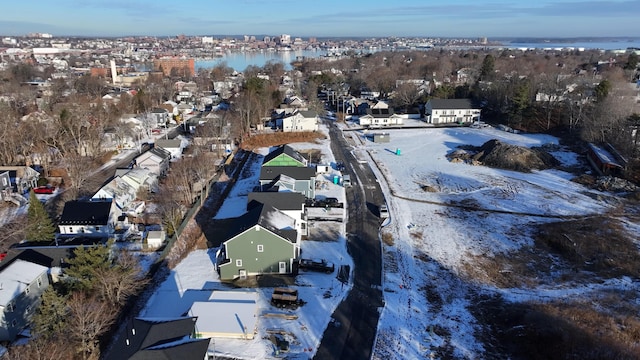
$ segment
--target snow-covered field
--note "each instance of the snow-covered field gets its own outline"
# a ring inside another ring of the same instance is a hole
[[[353,133],[359,158],[370,162],[385,191],[390,217],[383,230],[393,237],[394,245],[383,245],[384,269],[384,294],[386,305],[380,319],[373,359],[417,359],[449,357],[472,359],[483,359],[483,345],[474,335],[478,325],[469,310],[474,305],[470,301],[472,291],[498,292],[511,298],[532,299],[539,295],[560,298],[586,289],[551,288],[529,289],[498,289],[486,284],[470,284],[463,275],[464,266],[473,262],[473,256],[489,257],[517,249],[532,242],[527,230],[530,224],[554,220],[531,215],[539,214],[546,216],[581,215],[602,213],[612,206],[598,199],[600,194],[570,181],[571,175],[558,170],[535,171],[529,174],[451,162],[444,156],[461,145],[479,146],[491,139],[529,147],[558,142],[556,138],[545,135],[512,134],[494,129],[449,128],[445,129],[398,130],[390,131],[390,143],[374,143],[365,139],[362,133]],[[576,165],[577,155],[567,151],[552,153],[566,166]],[[450,206],[452,204],[472,205],[486,210],[473,212]],[[628,279],[614,279],[608,286],[628,286]],[[426,186],[436,190],[431,193],[422,189]],[[402,155],[395,155],[398,148]],[[634,231],[640,230],[636,223]]]

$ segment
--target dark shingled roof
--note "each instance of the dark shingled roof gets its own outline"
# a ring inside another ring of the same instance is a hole
[[[302,164],[306,164],[306,159],[298,152],[288,145],[285,144],[278,147],[265,156],[263,160],[263,165],[266,164],[280,155],[285,154]]]
[[[111,207],[111,199],[96,201],[72,201],[65,203],[65,205],[58,225],[107,225],[109,221],[109,215]]]
[[[289,216],[284,214],[272,206],[255,201],[251,203],[251,209],[243,215],[237,218],[233,225],[227,238],[227,240],[232,238],[242,233],[248,229],[257,225],[272,232],[294,244],[297,240],[297,230],[293,229],[280,229],[273,223],[269,221],[272,218],[271,213],[279,213],[283,216]]]
[[[125,329],[109,352],[105,360],[119,360],[123,359],[136,360],[146,360],[165,359],[169,360],[188,359],[204,359],[209,343],[209,339],[191,339],[190,337],[194,332],[197,317],[186,317],[174,319],[151,319],[137,318],[128,321]]]
[[[261,203],[270,205],[280,210],[301,210],[306,198],[302,193],[294,192],[275,192],[270,191],[266,192],[253,192],[248,194],[248,209],[250,208],[249,204],[253,201],[257,201]]]
[[[472,109],[476,108],[471,103],[470,99],[431,99],[430,102],[433,109],[449,109],[453,110],[458,109]]]
[[[316,172],[314,168],[308,167],[277,166],[269,167],[262,167],[260,174],[260,181],[265,180],[270,181],[282,174],[286,175],[297,180],[307,180],[316,176]]]

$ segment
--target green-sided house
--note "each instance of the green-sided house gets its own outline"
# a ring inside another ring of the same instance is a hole
[[[309,162],[298,152],[288,145],[285,144],[278,147],[272,151],[264,157],[262,167],[275,166],[280,167],[284,166],[307,167]]]
[[[297,231],[294,219],[271,206],[255,202],[254,206],[244,215],[238,218],[228,239],[224,242],[216,255],[217,269],[221,280],[226,281],[264,274],[297,274],[297,266],[300,255],[300,237]]]

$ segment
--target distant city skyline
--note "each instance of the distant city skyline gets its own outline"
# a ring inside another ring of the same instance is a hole
[[[0,35],[19,36],[31,33],[49,33],[55,36],[171,36],[180,34],[189,35],[268,35],[289,34],[293,37],[378,37],[397,36],[474,38],[479,37],[640,37],[637,16],[640,12],[640,0],[615,1],[566,0],[533,2],[496,0],[486,1],[458,0],[403,0],[395,2],[372,0],[357,0],[345,1],[327,0],[315,2],[286,0],[185,0],[181,1],[157,0],[30,0],[26,1],[10,1],[4,4],[0,20]]]

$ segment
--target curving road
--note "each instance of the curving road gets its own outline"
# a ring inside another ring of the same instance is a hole
[[[343,161],[346,167],[346,173],[351,174],[353,187],[346,189],[346,198],[348,206],[348,220],[346,225],[347,237],[347,249],[354,261],[353,288],[332,315],[332,321],[325,331],[315,359],[370,359],[376,335],[380,308],[384,306],[381,290],[382,263],[381,252],[381,245],[378,234],[380,223],[378,215],[378,206],[384,202],[384,197],[377,181],[368,164],[360,162],[351,152],[352,146],[347,142],[342,133],[334,124],[330,122],[331,149],[337,161]]]

